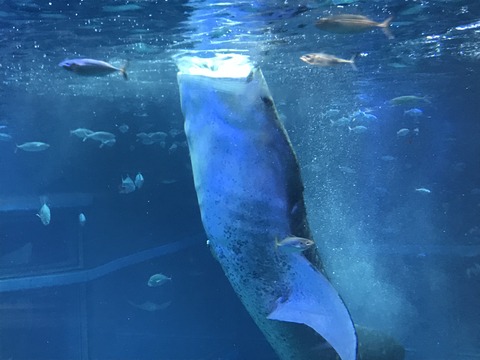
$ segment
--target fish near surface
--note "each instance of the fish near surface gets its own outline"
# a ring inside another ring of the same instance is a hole
[[[285,238],[291,234],[306,239],[312,238],[308,225],[303,197],[303,186],[297,161],[288,137],[280,121],[267,85],[260,70],[252,66],[246,57],[235,55],[220,57],[210,59],[186,58],[179,60],[178,80],[196,191],[202,219],[211,250],[247,310],[281,359],[286,360],[335,359],[335,350],[342,360],[356,360],[356,335],[349,313],[338,294],[322,272],[318,254],[315,245],[301,252],[278,251],[274,239]],[[334,348],[323,346],[327,342]]]
[[[393,20],[393,16],[380,23],[372,20],[365,16],[349,14],[343,14],[341,15],[337,15],[325,18],[320,18],[316,23],[316,27],[325,31],[343,34],[347,34],[364,32],[376,28],[381,28],[384,33],[389,39],[393,39],[394,37],[389,28],[390,24]]]
[[[430,104],[431,102],[429,96],[428,96],[403,95],[405,96],[401,96],[393,98],[388,101],[389,104],[393,106],[416,106],[424,104]]]
[[[84,58],[78,59],[68,59],[63,61],[58,65],[67,70],[83,76],[104,76],[114,72],[120,72],[125,80],[128,80],[128,76],[126,70],[126,65],[120,68],[114,66],[104,61],[92,59]]]
[[[353,69],[357,70],[355,63],[356,57],[357,59],[358,54],[353,55],[350,60],[339,58],[333,55],[322,53],[312,53],[310,54],[301,55],[300,60],[301,60],[311,65],[320,66],[324,67],[337,65],[342,64],[350,64]]]

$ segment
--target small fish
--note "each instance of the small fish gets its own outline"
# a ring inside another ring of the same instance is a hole
[[[341,64],[350,64],[354,70],[358,70],[355,64],[355,61],[358,55],[359,54],[354,54],[349,60],[345,59],[339,58],[335,56],[323,53],[309,53],[311,54],[306,54],[300,57],[300,59],[308,64],[312,65],[325,67],[330,66]]]
[[[12,140],[12,136],[8,134],[4,133],[0,133],[0,141],[2,141],[7,142]]]
[[[431,102],[428,96],[418,97],[420,96],[410,95],[404,95],[406,96],[401,96],[393,98],[387,102],[393,106],[417,106],[425,103],[430,104]]]
[[[350,119],[346,117],[342,117],[337,120],[330,120],[331,126],[335,127],[339,127],[348,125],[350,123]]]
[[[128,132],[129,128],[130,127],[126,124],[120,124],[122,125],[118,126],[118,130],[122,133],[124,134]]]
[[[390,155],[385,155],[381,157],[381,160],[388,162],[396,160],[394,159],[396,158]]]
[[[157,143],[161,144],[160,145],[160,146],[165,147],[165,141],[168,134],[163,132],[146,133],[142,132],[143,133],[138,133],[136,136],[141,140],[142,144],[147,145],[151,145]]]
[[[356,173],[355,169],[351,168],[351,167],[339,165],[338,167],[340,170],[341,171],[345,174],[354,174]]]
[[[177,151],[178,147],[177,143],[175,142],[169,147],[168,152],[170,154],[172,154]]]
[[[421,117],[423,115],[423,111],[421,109],[415,108],[411,108],[411,109],[404,111],[404,116],[407,116],[415,118]]]
[[[378,120],[378,118],[374,115],[360,110],[355,112],[351,115],[351,117],[352,121],[361,122],[373,122]]]
[[[99,147],[101,148],[106,145],[107,146],[111,147],[116,143],[116,139],[109,139],[111,140],[107,140],[103,142],[102,141]]]
[[[80,226],[84,227],[83,226],[85,225],[86,221],[86,216],[82,213],[80,213],[78,217],[79,222]]]
[[[421,193],[426,194],[430,194],[431,192],[431,190],[421,187],[423,188],[416,188],[415,191]]]
[[[466,269],[466,274],[468,278],[472,278],[471,277],[480,275],[480,264],[476,263],[474,265]]]
[[[141,132],[143,133],[140,133],[136,134],[137,138],[143,143],[141,144],[147,145],[151,145],[155,143],[156,142],[152,140],[147,133]]]
[[[125,80],[128,80],[126,69],[127,64],[120,68],[114,66],[104,61],[97,60],[84,58],[79,59],[68,59],[63,61],[58,65],[67,70],[83,76],[104,76],[109,74],[113,72],[120,72]]]
[[[136,188],[140,189],[143,185],[144,183],[144,179],[143,175],[139,172],[138,172],[135,178],[134,183],[136,187]]]
[[[50,209],[46,203],[45,201],[43,204],[36,215],[39,217],[43,225],[47,226],[48,225],[49,225],[51,218],[51,213]]]
[[[327,118],[331,118],[336,117],[340,114],[340,110],[336,109],[328,109],[324,114],[323,112],[322,117]]]
[[[184,134],[183,130],[178,129],[174,128],[173,128],[169,130],[168,135],[173,138],[178,137],[176,136],[182,135]]]
[[[406,128],[403,128],[397,131],[397,136],[399,137],[403,137],[409,134],[410,130]]]
[[[16,145],[15,153],[18,149],[29,152],[38,152],[43,151],[49,148],[50,146],[49,144],[41,142],[27,142],[25,143],[20,145]]]
[[[298,252],[303,252],[311,247],[315,244],[312,240],[294,236],[289,236],[280,241],[276,237],[275,242],[275,247],[280,248],[284,251],[291,253]]]
[[[133,192],[136,188],[134,181],[127,175],[127,176],[124,180],[122,176],[122,182],[119,188],[120,188],[119,192],[122,194],[128,194]]]
[[[157,142],[160,142],[165,141],[165,140],[168,135],[167,133],[161,132],[155,132],[153,133],[149,133],[148,136],[153,140]]]
[[[363,120],[368,121],[377,121],[378,119],[375,115],[367,113],[363,113]]]
[[[316,22],[316,26],[320,29],[325,31],[344,34],[354,33],[358,33],[370,30],[377,27],[382,29],[384,33],[389,39],[393,39],[394,37],[390,31],[389,27],[394,17],[391,17],[380,23],[361,15],[344,14],[342,15],[337,15],[325,18],[321,18]]]
[[[355,133],[355,134],[359,134],[366,133],[368,130],[368,128],[364,126],[360,125],[352,128],[353,127],[348,127],[349,131]]]
[[[93,132],[85,137],[87,138],[85,139],[92,139],[100,142],[100,148],[101,148],[105,145],[109,146],[113,146],[115,144],[116,140],[115,135],[109,132],[101,131],[97,131],[99,132]]]
[[[160,273],[159,273],[151,276],[148,281],[147,284],[149,287],[157,287],[162,285],[168,281],[170,281],[173,279]]]
[[[152,312],[165,309],[171,305],[171,301],[169,301],[162,303],[156,303],[149,301],[145,301],[144,303],[138,304],[131,301],[128,301],[131,305],[139,309],[146,311]]]
[[[128,11],[133,11],[140,10],[144,9],[140,6],[135,4],[128,4],[128,3],[124,5],[108,5],[102,6],[102,10],[105,12],[112,12],[116,13]]]
[[[94,133],[93,131],[85,128],[78,128],[74,130],[72,130],[70,131],[70,135],[74,135],[83,140],[84,142],[88,137],[88,136]]]

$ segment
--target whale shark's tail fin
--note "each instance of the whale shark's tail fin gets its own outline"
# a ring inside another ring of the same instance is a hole
[[[355,330],[350,315],[341,298],[325,276],[311,266],[307,259],[299,254],[291,254],[293,259],[290,264],[294,266],[293,278],[290,284],[294,284],[287,297],[278,299],[275,309],[269,314],[268,319],[289,322],[304,324],[313,329],[327,341],[334,349],[342,360],[356,360],[357,346],[357,340]]]

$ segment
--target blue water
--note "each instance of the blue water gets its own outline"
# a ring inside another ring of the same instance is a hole
[[[406,359],[479,359],[480,353],[480,154],[478,106],[480,91],[480,3],[473,0],[443,1],[364,1],[250,2],[176,1],[86,2],[34,1],[0,1],[0,132],[13,138],[0,142],[0,359],[277,359],[275,354],[244,309],[205,243],[185,138],[176,77],[176,59],[186,55],[212,56],[215,51],[247,53],[262,69],[301,165],[310,224],[331,280],[342,295],[356,323],[375,328],[393,337],[406,348]],[[355,35],[340,35],[320,31],[313,26],[317,18],[342,13],[363,14],[379,22],[395,14],[391,29],[396,38],[389,41],[379,29]],[[117,72],[104,77],[80,77],[57,66],[63,59],[81,57],[105,60],[119,67],[127,64],[128,82]],[[350,66],[312,67],[298,60],[301,54],[324,51],[347,59],[359,52],[356,72]],[[112,147],[69,135],[77,127],[114,133],[117,141]],[[129,194],[118,193],[122,178],[140,173],[146,178],[143,187]],[[409,106],[390,106],[389,99],[405,95],[427,96],[430,101]],[[15,152],[16,144],[37,140],[51,144],[44,152]],[[164,144],[142,144],[137,133],[168,133]],[[171,276],[173,280],[157,288],[147,287],[148,278],[157,272]],[[45,199],[51,210],[51,223],[45,227],[36,215]],[[358,110],[376,116],[376,121],[352,117]],[[403,113],[414,107],[423,111],[418,119]],[[151,312],[134,304],[166,305]],[[368,129],[363,135],[348,130],[360,124]],[[88,218],[84,227],[77,222],[80,212]],[[349,118],[348,125],[331,125],[343,117]],[[407,136],[396,135],[401,128],[409,129]],[[125,134],[119,130],[122,124],[129,125]],[[332,118],[327,110],[339,110]],[[430,194],[414,190],[426,187]]]

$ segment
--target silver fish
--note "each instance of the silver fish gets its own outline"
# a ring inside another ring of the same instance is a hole
[[[348,166],[340,165],[338,165],[339,170],[345,174],[355,174],[356,172],[356,170]]]
[[[152,312],[166,309],[170,306],[172,302],[168,301],[163,303],[155,303],[150,301],[146,301],[142,303],[138,304],[131,301],[128,301],[131,305],[137,308],[145,311]]]
[[[172,154],[176,152],[178,148],[178,144],[175,142],[169,147],[168,152],[170,154]]]
[[[85,225],[86,221],[86,216],[82,213],[80,213],[78,218],[79,220],[80,227],[81,226],[83,227]]]
[[[75,73],[79,75],[88,76],[102,76],[107,75],[114,72],[120,72],[125,80],[128,80],[126,69],[127,64],[120,68],[114,66],[104,61],[97,60],[93,59],[83,58],[78,59],[68,59],[63,61],[58,65],[67,70]]]
[[[4,133],[0,133],[0,141],[2,141],[7,142],[12,140],[12,136],[8,134]]]
[[[39,217],[43,225],[48,226],[51,220],[51,213],[50,209],[46,203],[43,203],[42,207],[41,207],[36,215]]]
[[[122,124],[118,126],[118,130],[122,133],[124,133],[124,134],[128,132],[129,128],[130,127],[126,124]]]
[[[394,161],[395,159],[396,158],[390,155],[383,155],[385,156],[381,156],[381,160],[385,161],[386,162]]]
[[[316,23],[317,27],[322,30],[331,32],[344,34],[364,32],[376,28],[381,28],[384,33],[389,39],[393,39],[394,37],[389,28],[390,24],[394,17],[390,17],[381,23],[373,21],[365,16],[349,14],[344,14],[342,15],[337,15],[325,18],[320,18]]]
[[[161,132],[147,133],[141,132],[136,135],[141,141],[143,145],[151,145],[157,143],[161,144],[160,145],[160,146],[165,147],[165,141],[168,134]]]
[[[137,134],[136,133],[137,138],[143,143],[141,144],[147,145],[151,145],[155,143],[156,142],[152,140],[147,133],[142,132]]]
[[[303,252],[311,247],[315,244],[313,240],[293,236],[289,236],[280,241],[276,240],[275,245],[276,247],[288,252]]]
[[[124,180],[122,176],[122,181],[121,183],[119,192],[122,194],[128,194],[132,192],[136,189],[134,181],[131,179],[129,175],[127,175],[127,176]]]
[[[111,147],[112,146],[116,143],[116,139],[109,139],[111,140],[107,140],[102,142],[101,143],[99,147],[101,148],[106,145],[107,146]]]
[[[153,140],[157,142],[160,142],[165,141],[165,140],[168,135],[167,133],[161,132],[155,132],[153,133],[149,133],[148,136]]]
[[[340,110],[336,109],[330,109],[328,110],[322,114],[322,117],[327,118],[327,119],[336,117],[340,114]]]
[[[149,287],[158,287],[166,283],[167,282],[172,280],[172,278],[160,273],[159,273],[151,276],[148,281],[147,284]]]
[[[114,145],[116,141],[116,139],[115,135],[109,132],[101,131],[97,131],[99,132],[93,132],[87,135],[85,139],[92,139],[100,142],[100,148],[101,148],[105,145],[110,146]]]
[[[93,131],[85,128],[78,128],[74,130],[72,130],[70,131],[70,135],[74,135],[76,136],[84,141],[88,138],[88,136],[94,133]]]
[[[423,115],[423,111],[421,109],[415,108],[411,108],[411,109],[404,111],[404,115],[407,116],[415,118],[421,117]]]
[[[20,145],[16,145],[16,149],[15,151],[18,149],[29,152],[38,152],[43,151],[49,148],[50,146],[49,144],[42,142],[27,142]]]
[[[344,126],[348,125],[351,121],[349,118],[345,117],[342,117],[337,120],[330,120],[330,122],[331,126],[338,127]]]
[[[367,132],[368,130],[368,128],[362,125],[357,125],[359,126],[355,126],[352,128],[353,127],[348,127],[349,131],[355,134],[362,134]]]
[[[364,123],[377,121],[379,119],[374,115],[360,110],[355,112],[351,115],[352,122],[364,122]]]
[[[389,104],[393,106],[416,106],[424,104],[429,104],[431,103],[430,98],[429,96],[423,96],[407,95],[403,95],[405,96],[401,96],[393,98],[388,101]]]
[[[339,58],[335,56],[324,53],[309,53],[311,54],[306,54],[300,57],[300,59],[308,64],[312,65],[325,67],[330,66],[342,64],[350,64],[354,70],[358,70],[355,64],[355,61],[358,55],[358,54],[353,55],[350,60]]]
[[[423,188],[416,188],[415,191],[421,193],[426,194],[430,194],[431,192],[431,190],[421,187]]]
[[[143,176],[139,171],[136,176],[134,181],[136,188],[140,189],[143,186],[144,182],[144,178]]]

